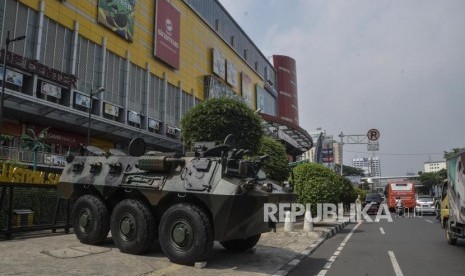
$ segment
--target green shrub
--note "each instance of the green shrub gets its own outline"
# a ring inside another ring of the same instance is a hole
[[[340,178],[341,186],[341,195],[340,202],[342,202],[346,207],[350,206],[351,203],[354,203],[359,193],[358,189],[355,188],[352,183],[348,178],[344,177],[338,177]]]
[[[181,121],[182,134],[184,142],[187,146],[192,146],[193,142],[200,141],[213,141],[221,143],[225,139],[228,134],[234,134],[239,148],[251,150],[254,154],[258,153],[261,137],[263,133],[260,117],[243,102],[236,99],[228,98],[211,98],[189,110],[184,116]]]
[[[315,213],[317,203],[332,203],[336,204],[340,202],[342,192],[341,185],[342,187],[341,181],[338,175],[328,168],[320,164],[314,163],[305,163],[299,165],[294,168],[295,180],[295,191],[297,195],[297,202],[304,204],[308,203],[312,204],[312,213]]]
[[[261,140],[260,151],[259,150],[260,155],[268,155],[271,157],[265,161],[264,170],[268,178],[274,180],[279,181],[283,181],[287,179],[289,175],[288,158],[285,147],[280,142],[273,139],[269,137],[264,136]]]

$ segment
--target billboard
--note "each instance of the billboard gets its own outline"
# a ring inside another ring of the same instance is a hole
[[[238,75],[237,74],[237,70],[232,62],[233,61],[227,60],[226,67],[227,65],[226,75],[227,79],[227,83],[231,85],[232,87],[236,87],[237,85],[237,79]]]
[[[6,82],[19,86],[22,86],[23,84],[23,74],[7,69],[5,76],[6,80]],[[4,81],[3,80],[3,75],[4,67],[2,66],[0,66],[0,80]]]
[[[174,68],[179,70],[180,58],[180,12],[168,2],[165,0],[157,0],[155,13],[156,15],[154,40],[154,55],[158,58]]]
[[[277,114],[277,102],[275,98],[270,94],[262,87],[260,85],[256,84],[256,91],[257,109],[260,109],[262,113],[265,113],[274,116],[278,115]]]
[[[133,111],[129,111],[128,114],[128,121],[136,124],[141,124],[141,118],[140,114]]]
[[[107,27],[119,35],[127,40],[132,41],[134,33],[134,14],[135,0],[98,0],[98,17],[97,21],[101,24]]]
[[[224,56],[221,51],[218,50],[214,48],[212,50],[212,69],[213,73],[220,77],[220,78],[224,80],[226,77],[225,64],[225,60]]]
[[[246,74],[242,72],[241,82],[242,90],[242,96],[244,99],[247,105],[249,105],[252,109],[253,107],[253,98],[252,100],[253,87],[251,78]]]
[[[118,117],[119,115],[119,108],[116,106],[112,105],[108,103],[104,103],[104,112],[112,116]]]
[[[88,108],[92,107],[91,106],[91,104],[90,97],[84,95],[79,93],[76,93],[75,96],[75,104],[78,105]]]
[[[45,82],[42,82],[41,93],[45,95],[51,96],[57,98],[61,98],[61,87]]]

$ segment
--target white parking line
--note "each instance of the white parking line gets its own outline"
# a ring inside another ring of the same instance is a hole
[[[428,220],[424,220],[430,223],[434,223],[435,222]]]
[[[382,235],[385,235],[385,232],[383,228],[381,227],[379,228]]]
[[[403,276],[403,274],[395,256],[393,251],[388,251],[388,253],[390,257],[391,262],[394,269],[395,275],[398,276]]]

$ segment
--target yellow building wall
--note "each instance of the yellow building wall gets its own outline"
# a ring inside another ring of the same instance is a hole
[[[263,80],[204,22],[184,3],[180,0],[170,0],[171,4],[179,10],[181,15],[180,50],[180,70],[175,70],[156,59],[153,54],[154,42],[153,38],[155,17],[155,6],[156,0],[137,0],[135,7],[135,22],[133,42],[129,42],[104,26],[97,23],[98,0],[76,0],[58,1],[45,0],[45,16],[61,24],[70,29],[74,29],[74,21],[79,22],[79,34],[97,44],[102,45],[103,36],[107,38],[107,49],[124,58],[129,50],[131,62],[145,69],[148,62],[151,72],[162,79],[165,72],[168,82],[176,86],[181,83],[182,89],[190,94],[193,90],[196,97],[202,100],[204,99],[204,76],[212,74],[212,58],[211,49],[214,48],[222,52],[225,58],[233,62],[238,72],[237,86],[232,88],[237,94],[241,94],[240,72],[245,72],[252,80],[253,84],[258,83],[263,85]],[[34,9],[39,10],[41,0],[18,0],[22,3]]]

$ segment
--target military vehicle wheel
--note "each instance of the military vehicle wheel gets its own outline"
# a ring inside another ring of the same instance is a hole
[[[147,251],[154,243],[156,236],[156,227],[154,218],[150,210],[146,205],[139,201],[131,199],[126,199],[117,204],[114,209],[111,216],[111,231],[113,240],[119,249],[123,252],[134,254],[140,254]]]
[[[457,241],[457,237],[452,233],[451,232],[451,222],[449,219],[446,223],[445,234],[446,239],[448,244],[455,245],[456,245]]]
[[[213,245],[213,235],[212,224],[208,216],[199,208],[193,204],[181,203],[172,206],[162,216],[159,228],[159,236],[160,246],[170,260],[177,263],[190,265],[198,261],[202,261],[206,259]]]
[[[221,245],[228,250],[236,252],[243,252],[254,247],[258,242],[260,238],[261,234],[257,234],[259,235],[252,236],[245,239],[240,239],[220,242]]]
[[[76,235],[80,242],[93,245],[103,242],[107,238],[109,230],[109,212],[107,207],[101,199],[92,195],[85,195],[78,198],[74,204],[73,209],[73,228]]]

